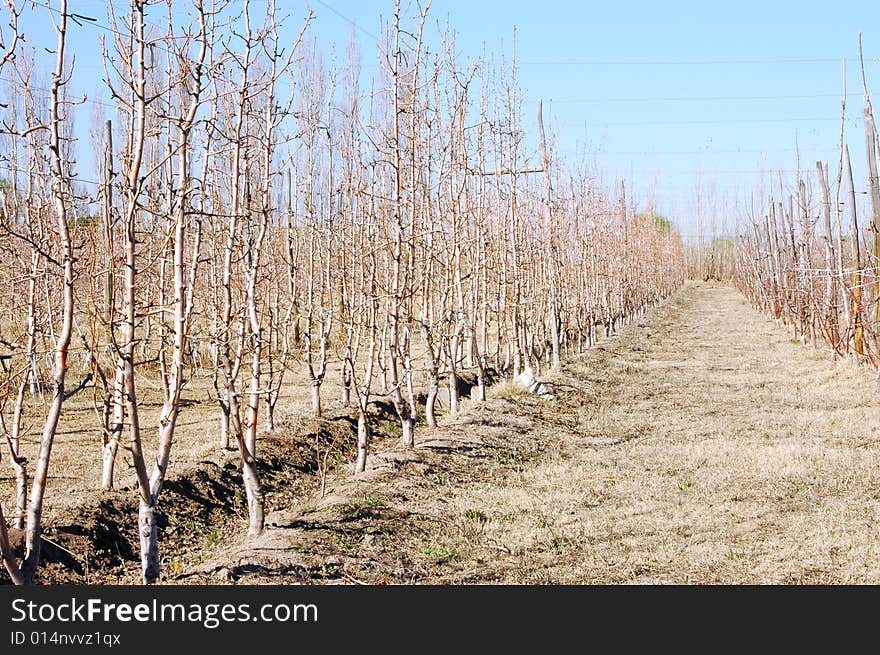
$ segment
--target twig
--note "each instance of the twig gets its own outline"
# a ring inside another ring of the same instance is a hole
[[[40,539],[52,545],[65,552],[75,559],[79,563],[81,563],[77,555],[72,552],[58,543],[41,534]]]
[[[370,584],[361,580],[359,580],[355,578],[347,573],[343,571],[342,570],[342,575],[347,579],[359,585],[366,586],[370,586]]]

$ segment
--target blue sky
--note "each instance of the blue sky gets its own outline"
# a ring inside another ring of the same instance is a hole
[[[631,181],[642,204],[653,198],[658,210],[675,219],[686,234],[694,232],[693,199],[698,179],[704,188],[704,198],[718,206],[718,217],[731,215],[720,207],[756,187],[761,171],[796,169],[796,145],[800,148],[802,166],[812,172],[817,157],[831,162],[831,178],[835,177],[841,88],[841,57],[847,57],[849,85],[847,136],[855,168],[857,189],[865,188],[861,85],[857,64],[857,33],[863,32],[869,87],[880,95],[880,2],[758,2],[751,0],[735,2],[606,2],[482,0],[433,0],[430,25],[447,22],[457,33],[458,50],[474,58],[483,51],[510,56],[516,26],[520,84],[525,91],[524,111],[526,127],[533,130],[536,99],[544,98],[546,121],[555,135],[560,153],[571,158],[583,147],[610,186],[621,176]],[[380,17],[387,19],[394,9],[392,0],[310,0],[316,16],[310,32],[329,54],[335,42],[343,50],[354,20],[358,24],[366,75],[375,67],[376,45],[371,35],[380,33]],[[99,27],[72,25],[71,44],[80,64],[73,84],[92,99],[99,97]],[[99,0],[72,0],[72,9],[106,23],[106,3]],[[307,5],[301,0],[280,0],[280,5],[291,14],[290,28],[293,32]],[[50,37],[49,31],[34,23],[34,42]]]

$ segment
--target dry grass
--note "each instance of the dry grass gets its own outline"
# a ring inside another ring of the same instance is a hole
[[[530,393],[520,385],[508,380],[500,383],[489,388],[487,392],[487,397],[504,399],[514,401],[528,397]]]
[[[577,429],[557,436],[559,446],[537,463],[496,484],[476,485],[457,491],[451,503],[452,513],[480,512],[480,543],[499,545],[511,555],[493,558],[494,580],[534,583],[877,583],[880,577],[876,538],[880,516],[880,473],[878,469],[880,412],[868,372],[829,362],[827,355],[793,343],[786,333],[752,311],[735,291],[725,286],[690,285],[642,324],[629,326],[619,338],[564,368],[564,377],[585,382],[588,400],[577,411]],[[449,535],[443,546],[472,561],[486,555]]]

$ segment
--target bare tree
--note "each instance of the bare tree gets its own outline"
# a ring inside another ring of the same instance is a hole
[[[54,221],[55,241],[51,251],[43,251],[43,255],[54,270],[51,281],[61,299],[59,326],[53,342],[52,395],[42,430],[31,490],[26,511],[24,559],[20,567],[12,555],[4,520],[0,511],[0,548],[6,568],[15,583],[32,583],[40,560],[43,504],[47,485],[51,452],[65,396],[65,381],[68,369],[68,353],[73,329],[74,311],[74,243],[71,235],[68,212],[71,200],[70,171],[62,141],[66,114],[64,90],[70,75],[66,60],[67,32],[67,1],[61,0],[57,21],[50,11],[57,38],[54,67],[49,93],[49,115],[47,124],[34,126],[28,130],[47,130],[48,139],[51,209]],[[12,17],[11,24],[14,34],[10,49],[18,43],[17,14],[14,5],[6,6]],[[4,65],[15,58],[11,49],[4,52],[0,65]],[[13,457],[22,462],[17,447],[13,444]]]

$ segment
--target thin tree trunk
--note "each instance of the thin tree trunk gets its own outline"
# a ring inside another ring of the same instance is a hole
[[[824,306],[825,321],[828,326],[828,334],[832,344],[832,357],[836,359],[838,344],[838,322],[836,302],[834,239],[831,217],[831,202],[827,168],[817,161],[817,172],[822,194],[822,211],[824,235],[825,273],[826,280]]]
[[[27,512],[25,555],[22,571],[24,581],[31,584],[40,560],[43,503],[47,481],[51,453],[64,399],[65,380],[68,368],[67,356],[72,333],[74,313],[74,247],[69,228],[66,194],[70,191],[66,188],[67,179],[66,164],[62,159],[62,123],[61,90],[66,80],[64,71],[66,44],[67,10],[67,0],[61,0],[60,15],[56,24],[57,36],[56,63],[51,87],[49,128],[50,138],[50,165],[53,179],[52,194],[57,234],[60,244],[60,260],[62,265],[63,305],[61,320],[62,325],[54,344],[53,378],[54,386],[52,398],[41,436],[39,450]]]
[[[549,278],[549,315],[547,320],[550,324],[552,355],[552,367],[557,368],[560,363],[560,340],[558,319],[556,265],[554,249],[553,198],[549,154],[547,149],[542,111],[542,100],[539,99],[537,107],[539,138],[544,176],[544,195],[546,223],[545,228],[547,269]]]
[[[311,399],[311,408],[313,416],[318,417],[322,417],[322,407],[320,390],[321,388],[321,384],[318,380],[313,380],[310,385]]]
[[[107,119],[104,124],[104,145],[105,149],[104,166],[104,219],[105,259],[104,318],[105,340],[108,346],[114,343],[113,335],[114,305],[115,301],[113,221],[112,209],[113,205],[112,195],[113,159],[112,122]],[[102,452],[102,463],[101,486],[102,490],[111,490],[114,486],[115,465],[119,444],[119,439],[123,430],[124,412],[123,388],[124,382],[124,364],[120,357],[116,357],[114,384],[111,399],[113,422],[105,437]]]
[[[362,408],[359,408],[357,426],[357,456],[355,468],[355,474],[362,473],[366,470],[366,464],[369,446],[369,428],[366,413]]]
[[[119,440],[124,427],[124,364],[120,359],[115,368],[115,372],[113,396],[113,420],[111,432],[104,445],[102,455],[102,474],[101,489],[110,491],[114,486],[115,463],[119,445]]]
[[[28,289],[28,315],[27,342],[25,353],[28,363],[28,369],[23,375],[19,386],[13,411],[11,436],[10,441],[12,448],[12,466],[16,483],[16,515],[13,525],[16,529],[24,529],[24,519],[27,509],[27,492],[28,478],[26,460],[21,454],[20,443],[24,408],[25,394],[30,376],[30,365],[35,355],[36,339],[36,283],[40,258],[35,250],[32,254],[32,263]]]
[[[864,354],[862,316],[862,267],[860,247],[860,237],[857,212],[856,195],[853,180],[851,163],[848,146],[845,146],[845,172],[850,195],[851,225],[851,243],[853,267],[852,312],[854,349],[857,357]]]

